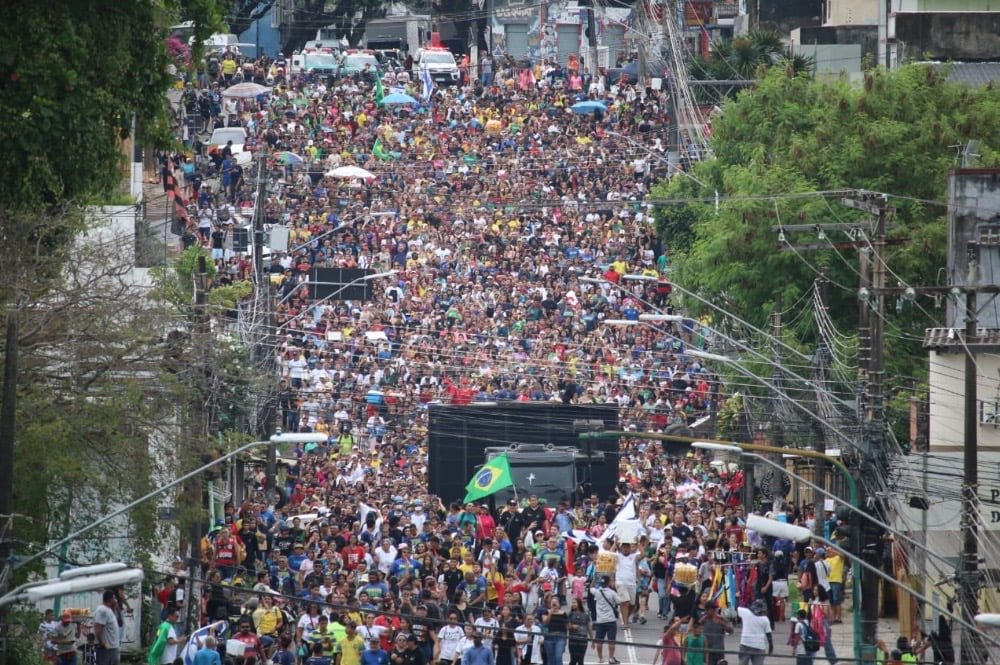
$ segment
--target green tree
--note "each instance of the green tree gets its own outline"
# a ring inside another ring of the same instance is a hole
[[[0,33],[0,138],[6,156],[0,167],[0,213],[55,206],[67,201],[79,203],[114,190],[121,182],[122,142],[136,126],[142,145],[166,146],[171,140],[169,118],[163,95],[172,82],[167,70],[169,59],[165,43],[168,25],[177,18],[196,21],[195,39],[205,39],[221,22],[225,0],[163,0],[159,2],[108,3],[91,0],[56,0],[45,2],[14,0],[5,4]]]
[[[833,282],[831,316],[841,329],[852,330],[856,322],[857,255],[851,250],[831,249],[801,255],[788,251],[774,227],[791,224],[859,221],[863,216],[839,204],[839,196],[820,193],[848,189],[861,189],[889,193],[897,211],[891,236],[907,240],[907,244],[889,249],[888,264],[898,277],[910,284],[933,284],[944,261],[946,179],[955,158],[955,145],[979,138],[984,166],[1000,163],[1000,98],[994,90],[965,88],[944,82],[945,73],[926,66],[910,66],[895,72],[870,72],[861,86],[852,86],[844,81],[820,82],[774,69],[761,78],[756,87],[724,105],[722,114],[713,120],[713,159],[696,166],[691,172],[704,186],[681,176],[654,188],[654,198],[679,200],[678,204],[661,206],[657,212],[658,229],[669,246],[673,236],[683,239],[674,249],[674,278],[682,285],[712,299],[726,297],[737,314],[758,325],[765,325],[779,293],[787,305],[807,291],[821,268],[827,269]],[[923,364],[917,342],[893,340],[895,351],[888,360],[901,377],[919,375]],[[933,323],[923,313],[911,308],[892,318],[887,334],[902,337]],[[796,331],[807,345],[815,341],[811,318],[804,316]],[[817,243],[820,237],[806,234],[786,240]],[[716,190],[721,195],[718,210],[712,203]],[[848,241],[842,234],[829,242]]]
[[[31,302],[20,309],[16,426],[14,454],[14,512],[32,517],[30,522],[16,522],[16,538],[33,546],[18,553],[26,554],[91,522],[125,500],[149,492],[157,467],[150,448],[176,437],[177,404],[184,389],[163,367],[161,335],[174,322],[171,311],[138,298],[131,277],[131,245],[105,238],[107,242],[76,242],[51,260],[62,268],[58,279],[42,281],[33,290],[24,279],[11,300]],[[121,552],[121,540],[126,537],[138,562],[161,544],[154,513],[155,503],[139,507],[129,517],[91,534],[62,553],[72,560],[88,562],[106,559],[110,552]],[[0,277],[24,274],[24,266],[6,263]]]

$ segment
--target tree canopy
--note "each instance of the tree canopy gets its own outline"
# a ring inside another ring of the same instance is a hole
[[[888,193],[897,211],[890,237],[906,242],[890,248],[887,261],[893,274],[912,285],[934,284],[945,257],[946,175],[956,163],[956,145],[980,139],[983,166],[1000,163],[1000,96],[994,90],[967,88],[947,83],[943,72],[927,66],[910,66],[894,72],[877,71],[867,74],[863,85],[853,86],[845,81],[821,82],[775,69],[767,72],[754,88],[725,104],[712,123],[714,158],[695,166],[689,178],[678,176],[654,189],[654,198],[678,201],[658,207],[658,230],[672,252],[676,283],[719,302],[754,324],[764,325],[780,296],[787,307],[808,291],[821,269],[828,270],[831,281],[831,319],[846,330],[854,329],[857,310],[857,253],[852,249],[834,248],[832,243],[849,241],[845,235],[806,233],[782,241],[773,227],[785,224],[818,224],[856,221],[865,216],[840,204],[840,190],[859,189]],[[897,315],[887,335],[932,325],[926,312],[911,308]],[[806,345],[815,341],[812,317],[803,317],[796,331]],[[794,242],[824,245],[817,251],[802,253],[778,250]],[[892,353],[908,374],[918,373],[916,360]],[[911,338],[909,349],[920,348]]]
[[[6,156],[0,168],[0,211],[16,211],[82,201],[112,191],[121,180],[122,142],[136,126],[138,138],[145,144],[161,147],[170,142],[169,121],[164,94],[173,81],[168,71],[169,57],[165,42],[169,23],[179,19],[194,20],[196,44],[209,35],[221,22],[225,0],[164,0],[160,2],[112,2],[57,0],[42,3],[29,0],[6,2],[0,32],[0,138]]]

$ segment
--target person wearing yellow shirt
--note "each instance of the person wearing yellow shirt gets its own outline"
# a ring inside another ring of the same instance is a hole
[[[614,271],[621,275],[625,275],[627,272],[627,263],[621,259],[616,259],[611,265]]]
[[[463,574],[471,572],[475,572],[475,562],[473,554],[469,551],[465,550],[462,556],[462,562],[459,566],[459,569]]]
[[[829,599],[831,610],[831,621],[835,623],[841,623],[844,598],[845,568],[845,559],[839,551],[831,547],[827,551],[826,563],[828,568],[827,579],[830,585],[829,594]]]
[[[483,577],[486,583],[486,596],[487,604],[492,607],[496,607],[498,603],[498,593],[498,587],[503,586],[504,582],[504,577],[497,569],[495,565],[492,561],[483,561]]]
[[[361,665],[361,655],[365,648],[364,640],[357,630],[357,625],[353,622],[348,622],[345,626],[346,630],[346,634],[338,643],[338,650],[340,654],[339,665]]]
[[[469,553],[468,549],[463,546],[457,539],[453,541],[453,545],[449,550],[448,555],[450,559],[456,559],[465,563],[466,557]]]
[[[226,55],[221,65],[223,75],[228,83],[236,72],[237,64],[231,53]]]
[[[252,614],[254,624],[257,628],[257,634],[266,650],[276,641],[280,634],[283,621],[283,616],[279,608],[274,605],[273,598],[266,594],[261,596],[260,604]]]

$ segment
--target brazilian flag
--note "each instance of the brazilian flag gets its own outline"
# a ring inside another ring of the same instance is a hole
[[[376,71],[375,76],[375,85],[373,97],[376,104],[381,106],[385,95],[383,85],[381,80]]]
[[[466,487],[467,492],[464,502],[468,503],[514,485],[506,452],[495,457],[477,470]]]

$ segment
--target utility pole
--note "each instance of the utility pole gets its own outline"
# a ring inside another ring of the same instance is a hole
[[[978,426],[977,367],[972,345],[977,342],[977,300],[979,249],[976,243],[970,242],[968,246],[968,274],[966,282],[966,314],[963,344],[965,351],[964,439],[963,443],[964,467],[964,478],[962,486],[962,513],[963,551],[958,589],[963,619],[971,623],[978,611],[979,570],[978,531],[979,512],[978,483]],[[983,662],[983,644],[978,634],[963,628],[961,635],[961,665],[971,665]]]
[[[188,436],[188,446],[193,458],[197,459],[201,452],[196,443],[201,438],[202,428],[206,413],[205,404],[207,397],[207,358],[205,354],[209,333],[209,321],[207,307],[208,274],[206,257],[202,254],[198,256],[197,275],[195,282],[194,334],[192,341],[196,352],[193,365],[194,400]],[[189,627],[198,620],[195,608],[198,597],[195,586],[200,570],[201,515],[203,507],[203,486],[201,478],[194,478],[187,483],[186,493],[191,512],[188,535],[190,551],[188,563],[189,578],[187,602],[186,623]]]
[[[595,10],[596,10],[596,3],[591,0],[585,0],[587,11],[587,32],[589,56],[590,65],[589,70],[592,81],[596,81],[599,75],[598,56],[598,51]],[[584,6],[584,1],[579,3]]]
[[[885,289],[885,257],[887,216],[890,211],[885,196],[862,193],[856,198],[847,198],[842,201],[846,206],[865,211],[875,216],[874,240],[870,249],[862,246],[860,254],[861,260],[859,298],[859,404],[862,427],[862,457],[859,471],[862,475],[884,473],[885,452],[885,424],[883,386],[884,368],[883,338]],[[879,610],[878,604],[880,579],[866,567],[861,577],[861,655],[864,663],[875,663]],[[861,550],[861,556],[870,566],[880,567],[881,533],[867,527],[856,519],[852,540]],[[877,497],[863,497],[862,505],[877,511]]]
[[[17,377],[19,326],[19,303],[13,302],[7,312],[2,396],[0,396],[0,567],[0,596],[6,593],[11,585],[13,548],[14,500],[13,490],[14,478],[14,460],[16,427]],[[8,652],[7,637],[10,633],[7,620],[8,614],[6,609],[0,609],[0,665],[6,665]]]
[[[814,374],[817,414],[823,415],[820,408],[822,398],[821,394],[826,391],[826,364],[829,353],[825,339],[821,333],[816,353]],[[817,489],[813,492],[814,516],[813,532],[820,537],[824,536],[823,508],[826,500],[825,494]],[[828,309],[829,283],[826,269],[822,268],[820,277],[815,280],[814,285],[819,301],[818,305],[825,313]],[[813,420],[814,448],[816,452],[822,454],[826,454],[825,431],[819,420]],[[814,458],[814,481],[817,488],[824,488],[826,484],[827,469],[825,460],[818,458]],[[858,602],[857,598],[852,602]]]
[[[785,388],[783,366],[783,356],[780,343],[783,339],[783,295],[779,292],[776,297],[772,319],[772,336],[778,342],[772,343],[771,351],[774,357],[772,376],[772,384],[784,392]],[[771,411],[771,421],[772,443],[775,447],[785,447],[785,427],[784,400],[775,399]],[[783,501],[785,496],[781,493],[784,485],[782,476],[772,473],[773,481],[771,485],[771,498],[773,503],[780,497]],[[780,456],[773,460],[780,463]]]

